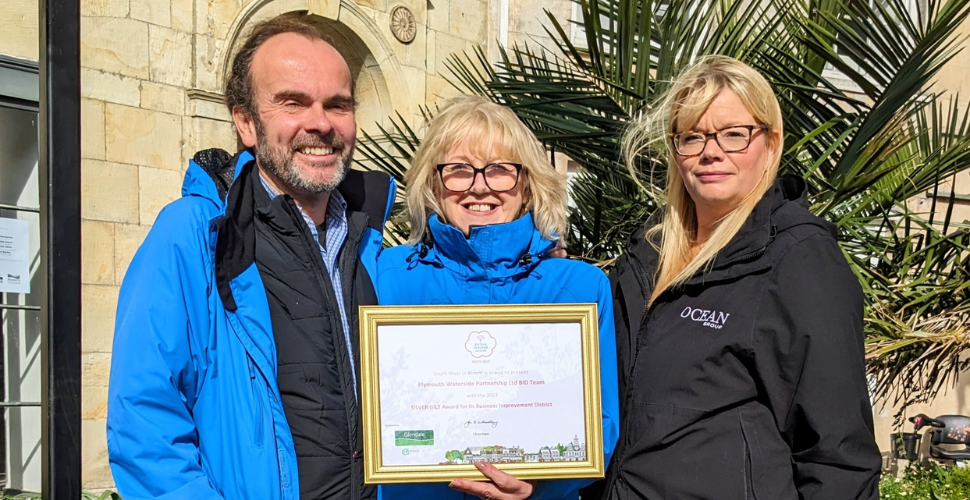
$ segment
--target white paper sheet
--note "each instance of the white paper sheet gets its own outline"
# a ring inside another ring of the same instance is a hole
[[[24,220],[5,218],[0,218],[0,292],[30,293],[29,254],[29,223]]]
[[[481,460],[501,463],[586,461],[586,446],[580,325],[551,322],[522,324],[440,325],[382,325],[379,329],[381,428],[383,465],[466,464]]]

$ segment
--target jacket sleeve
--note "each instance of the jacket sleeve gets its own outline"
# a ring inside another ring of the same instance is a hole
[[[626,394],[626,384],[636,353],[636,337],[646,304],[646,299],[643,294],[635,275],[637,271],[628,254],[624,254],[617,261],[617,265],[611,273],[609,278],[613,297],[613,305],[618,381],[618,392],[621,403],[621,415],[624,411],[623,406],[623,399]]]
[[[644,262],[648,253],[653,252],[646,237],[648,225],[633,233],[626,244],[623,254],[618,258],[609,278],[612,293],[619,381],[618,388],[621,416],[625,411],[626,383],[631,371],[635,356],[640,325],[647,308],[647,302],[652,291],[652,280],[651,271]]]
[[[791,449],[794,481],[801,500],[856,499],[877,500],[881,457],[874,440],[872,413],[864,371],[863,299],[861,289],[834,239],[827,235],[817,234],[795,243],[776,265],[759,314],[759,327],[754,330],[755,366],[779,431]]]
[[[108,397],[107,432],[109,461],[117,489],[126,500],[191,498],[212,500],[223,498],[211,486],[201,464],[197,432],[192,415],[204,347],[193,342],[204,342],[208,332],[208,256],[205,239],[207,224],[204,212],[185,197],[163,210],[145,241],[137,252],[125,276],[118,303]]]
[[[614,330],[613,306],[609,283],[605,275],[597,269],[598,287],[597,300],[600,367],[601,401],[602,420],[603,426],[604,470],[608,465],[618,440],[619,430],[619,402],[617,384],[616,336]],[[579,489],[591,484],[593,480],[549,480],[537,482],[531,500],[540,500],[577,499],[579,494]]]

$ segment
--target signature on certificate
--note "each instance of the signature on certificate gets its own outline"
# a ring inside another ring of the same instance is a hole
[[[464,427],[467,428],[472,425],[489,425],[493,428],[498,426],[499,422],[494,420],[469,420],[464,423]]]

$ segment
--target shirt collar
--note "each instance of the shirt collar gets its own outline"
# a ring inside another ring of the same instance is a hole
[[[330,192],[327,209],[326,221],[327,225],[331,219],[344,220],[346,217],[347,202],[339,191],[336,189]],[[263,175],[259,174],[258,176],[263,187],[271,200],[276,198],[279,194],[266,180]],[[299,204],[294,199],[294,202],[300,210],[305,219],[309,219],[303,211]]]

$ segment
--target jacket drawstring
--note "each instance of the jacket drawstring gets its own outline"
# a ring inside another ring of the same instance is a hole
[[[534,273],[534,270],[542,260],[544,258],[549,254],[549,250],[537,253],[527,253],[520,258],[516,263],[509,266],[509,268],[513,267],[515,264],[526,268],[519,274],[527,274]],[[541,277],[537,273],[536,277]]]
[[[429,247],[422,241],[417,248],[405,259],[407,263],[411,263],[413,258],[416,256],[420,259],[424,259],[428,255],[429,251]]]
[[[434,243],[433,237],[428,230],[417,247],[406,259],[406,263],[410,264],[413,258],[417,255],[419,259],[425,259]]]

